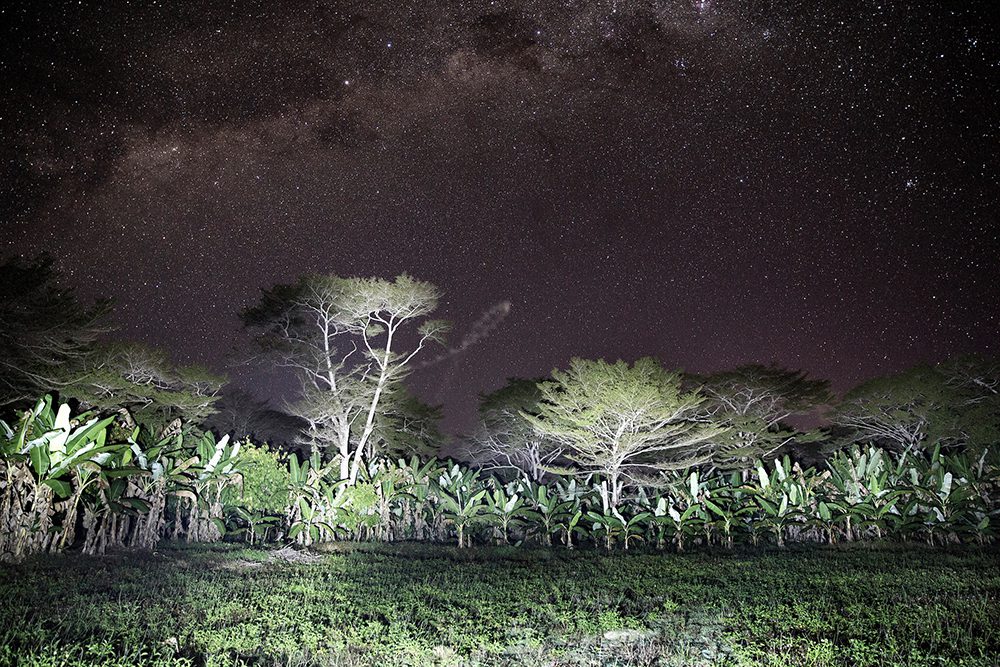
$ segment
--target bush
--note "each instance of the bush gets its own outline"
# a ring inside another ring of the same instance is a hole
[[[238,505],[252,512],[282,514],[289,504],[289,476],[288,467],[283,456],[271,450],[265,445],[254,445],[247,439],[242,446],[238,468],[242,478],[242,490],[230,489],[225,505]]]

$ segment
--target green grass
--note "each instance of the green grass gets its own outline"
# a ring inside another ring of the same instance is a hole
[[[994,549],[933,550],[896,547],[813,548],[717,553],[607,555],[559,550],[497,549],[467,550],[417,545],[349,545],[307,564],[271,558],[272,552],[221,545],[193,548],[165,548],[153,554],[121,554],[97,559],[68,554],[0,568],[0,665],[460,665],[1000,665],[1000,552]]]

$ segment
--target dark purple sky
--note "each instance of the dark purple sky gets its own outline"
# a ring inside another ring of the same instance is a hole
[[[85,296],[114,296],[122,335],[168,347],[180,362],[203,362],[225,371],[226,355],[244,342],[235,313],[253,301],[258,289],[306,272],[391,276],[404,271],[437,284],[446,294],[441,310],[461,336],[483,312],[509,300],[511,313],[484,341],[413,378],[422,397],[446,405],[446,426],[453,431],[470,425],[478,392],[495,389],[509,376],[541,376],[573,356],[618,358],[657,354],[666,364],[701,373],[756,360],[807,369],[842,389],[863,378],[965,351],[997,352],[1000,323],[997,247],[1000,182],[1000,42],[986,2],[556,2],[548,0],[401,3],[394,1],[326,3],[138,3],[124,11],[93,2],[40,11],[36,2],[5,4],[0,21],[8,26],[0,72],[3,182],[1,255],[54,252],[67,279]],[[285,386],[231,371],[263,396],[279,398]]]

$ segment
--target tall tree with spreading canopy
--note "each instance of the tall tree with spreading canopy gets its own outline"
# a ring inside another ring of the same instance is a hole
[[[869,441],[898,450],[930,450],[937,446],[966,448],[981,451],[995,445],[1000,437],[1000,429],[997,425],[1000,414],[1000,363],[985,358],[969,356],[949,360],[935,366],[919,365],[900,373],[867,381],[847,393],[833,413],[833,422],[846,428],[855,441]]]
[[[816,441],[821,435],[817,432],[801,432],[787,424],[786,419],[803,414],[827,404],[832,400],[827,381],[809,379],[806,372],[753,364],[703,377],[692,377],[693,384],[699,385],[706,400],[706,405],[718,423],[728,428],[718,437],[713,463],[723,467],[743,467],[751,465],[756,459],[772,455],[789,445]]]
[[[374,278],[343,278],[331,275],[308,275],[291,285],[278,285],[264,292],[259,303],[241,314],[262,350],[273,354],[280,365],[293,369],[301,382],[302,396],[290,406],[291,412],[309,424],[303,438],[314,449],[336,452],[341,478],[355,483],[365,455],[370,454],[383,400],[406,377],[416,356],[430,343],[442,341],[448,329],[447,323],[427,317],[436,309],[440,295],[433,285],[402,275],[393,280]],[[401,338],[410,338],[413,344],[404,349]]]
[[[544,379],[531,380],[515,378],[498,390],[481,396],[479,410],[480,421],[477,430],[469,440],[464,457],[485,468],[514,470],[533,482],[541,482],[548,471],[550,465],[558,459],[562,450],[562,446],[543,435],[522,416],[522,412],[534,414],[542,397],[539,385]]]
[[[563,454],[580,474],[598,473],[604,477],[604,500],[612,511],[617,511],[625,484],[645,482],[658,472],[701,464],[711,460],[714,440],[723,430],[710,423],[703,399],[698,393],[682,390],[682,374],[665,370],[656,359],[646,357],[630,366],[622,360],[612,364],[602,360],[573,359],[566,371],[554,370],[551,380],[538,384],[541,396],[535,413],[522,412],[523,417],[543,436],[564,446]]]
[[[89,306],[82,304],[71,289],[60,287],[52,259],[44,255],[30,261],[13,259],[0,265],[0,406],[18,403],[33,403],[43,393],[63,390],[86,364],[100,336],[110,330],[106,321],[110,308],[110,301],[99,301]]]

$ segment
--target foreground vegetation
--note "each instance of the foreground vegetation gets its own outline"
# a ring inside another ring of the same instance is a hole
[[[293,455],[285,461],[265,449],[204,435],[193,439],[180,432],[147,445],[139,428],[124,433],[113,421],[86,414],[72,420],[68,404],[55,409],[47,397],[13,427],[0,440],[0,559],[16,561],[36,553],[57,553],[73,546],[80,528],[84,554],[102,554],[111,546],[151,549],[164,539],[204,542],[219,541],[228,531],[251,542],[293,540],[305,546],[348,539],[388,542],[403,540],[473,543],[593,544],[610,550],[643,544],[680,551],[692,543],[731,548],[737,543],[835,542],[879,539],[920,540],[928,544],[987,543],[995,538],[997,468],[966,453],[895,454],[875,447],[855,447],[833,454],[822,468],[801,466],[786,456],[743,471],[685,469],[663,471],[657,480],[622,491],[621,484],[601,475],[552,476],[543,484],[524,477],[506,479],[451,462],[375,459],[360,469],[358,480],[337,479],[337,462],[323,462],[317,453],[302,463]]]
[[[495,548],[462,550],[428,545],[340,545],[335,552],[316,554],[215,544],[93,557],[44,556],[0,571],[0,665],[460,665],[996,665],[1000,654],[1000,554],[993,548],[807,547],[719,552],[605,554],[600,551]]]

